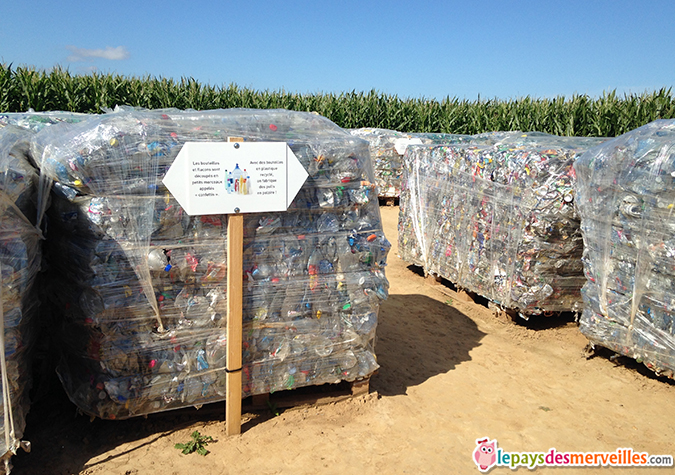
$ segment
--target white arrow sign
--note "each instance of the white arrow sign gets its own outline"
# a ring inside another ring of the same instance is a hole
[[[167,188],[189,215],[200,215],[286,211],[308,177],[307,172],[292,151],[285,142],[186,142],[164,177],[163,182]]]

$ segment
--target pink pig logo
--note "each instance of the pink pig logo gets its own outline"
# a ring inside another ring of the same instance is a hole
[[[473,453],[473,459],[481,472],[487,472],[490,468],[496,464],[497,454],[497,440],[491,440],[487,437],[476,440],[477,447],[475,449]]]

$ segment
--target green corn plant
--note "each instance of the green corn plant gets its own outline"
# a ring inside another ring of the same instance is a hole
[[[597,98],[576,94],[570,97],[536,98],[528,96],[506,100],[478,98],[472,101],[447,95],[444,99],[404,98],[371,90],[366,92],[354,90],[340,93],[324,92],[301,94],[281,90],[261,91],[241,87],[233,83],[221,85],[203,84],[191,77],[184,77],[179,80],[157,77],[129,77],[107,73],[73,74],[59,66],[47,72],[29,67],[0,63],[0,112],[22,112],[30,108],[37,110],[66,110],[76,112],[99,113],[116,105],[128,105],[153,109],[170,107],[201,110],[240,107],[266,109],[275,108],[317,112],[344,128],[377,127],[408,132],[430,132],[472,134],[501,130],[539,131],[559,135],[612,137],[629,131],[656,119],[675,117],[675,98],[671,87],[641,94],[619,94],[610,90]]]

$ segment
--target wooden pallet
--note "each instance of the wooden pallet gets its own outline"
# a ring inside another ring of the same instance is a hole
[[[475,292],[459,287],[452,282],[440,276],[430,274],[425,277],[425,283],[431,286],[449,298],[450,302],[455,301],[472,304],[472,303],[489,309],[496,318],[504,322],[512,323],[515,322],[522,323],[529,320],[532,315],[536,317],[531,324],[531,328],[541,328],[558,325],[570,321],[578,321],[578,314],[572,311],[544,311],[540,313],[529,315],[525,313],[521,313],[518,309],[504,307]],[[424,268],[415,265],[411,265],[407,268],[419,275],[424,275]]]
[[[370,377],[351,382],[342,381],[336,384],[326,384],[318,386],[310,386],[289,390],[280,391],[272,393],[266,393],[249,397],[242,401],[242,410],[249,410],[267,409],[271,407],[283,408],[294,407],[308,404],[311,405],[324,405],[368,394],[369,388]]]
[[[434,286],[438,286],[438,290],[448,296],[463,302],[474,303],[480,296],[474,292],[454,286],[451,282],[439,276],[430,274],[425,277],[425,282],[429,285]],[[454,287],[449,287],[445,284],[451,284]]]
[[[395,206],[399,204],[399,198],[397,197],[379,197],[379,205],[382,206]]]
[[[439,276],[430,274],[425,277],[425,282],[429,285],[436,287],[436,289],[445,295],[460,302],[469,303],[473,303],[489,308],[497,318],[505,320],[516,320],[518,313],[516,310],[503,308],[475,292],[456,286],[451,282]]]
[[[377,370],[368,377],[352,382],[343,381],[339,383],[304,387],[251,396],[242,400],[242,413],[253,412],[275,408],[290,408],[305,405],[326,405],[369,394],[370,390],[370,377],[375,376]],[[206,404],[202,407],[184,407],[175,409],[170,412],[175,416],[196,417],[222,417],[225,421],[225,401]],[[145,415],[144,417],[153,416],[159,417],[166,413],[161,412],[156,414]]]

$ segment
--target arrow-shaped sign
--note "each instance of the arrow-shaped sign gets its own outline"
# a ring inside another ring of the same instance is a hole
[[[164,178],[163,183],[189,215],[200,215],[286,211],[308,177],[307,172],[292,151],[285,142],[186,142],[183,146]]]

